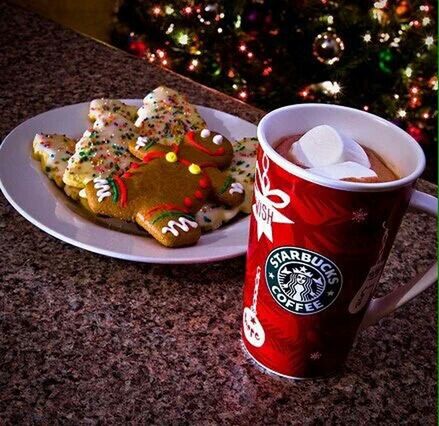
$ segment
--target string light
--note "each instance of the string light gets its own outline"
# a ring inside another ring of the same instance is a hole
[[[379,0],[374,3],[374,7],[378,9],[382,9],[387,7],[387,0]]]
[[[248,58],[250,59],[254,57],[254,54],[252,52],[248,52],[247,55]]]
[[[165,5],[165,13],[168,15],[172,15],[175,11],[172,7],[171,5],[167,5],[166,7]]]
[[[404,72],[406,76],[410,78],[413,75],[413,71],[411,67],[407,67]]]
[[[405,118],[407,114],[407,112],[403,109],[399,109],[397,113],[398,117],[403,118]]]
[[[412,86],[409,91],[410,91],[410,93],[415,95],[419,93],[419,88],[416,86]]]
[[[152,10],[153,14],[157,16],[161,14],[161,8],[158,6],[154,6]]]
[[[424,17],[422,20],[422,25],[425,26],[429,25],[431,23],[431,19],[428,17]]]
[[[158,57],[162,59],[162,57],[163,59],[166,55],[165,51],[161,50],[162,49],[157,49],[156,52]]]
[[[188,6],[184,8],[183,11],[186,15],[190,15],[192,12],[192,8],[189,6]]]
[[[431,36],[427,36],[424,40],[425,45],[429,48],[434,45],[434,40],[433,36],[429,35]]]
[[[223,31],[223,30],[220,26],[217,30],[218,33],[222,33]]]
[[[243,99],[243,100],[247,98],[248,95],[246,91],[245,90],[241,90],[243,91],[240,91],[238,95],[239,97],[239,98]]]
[[[247,48],[245,44],[241,44],[239,47],[239,49],[241,52],[245,52]]]
[[[364,105],[363,108],[364,111],[369,111],[369,106],[368,105]]]
[[[326,82],[321,83],[321,87],[322,87],[324,93],[327,94],[336,95],[340,93],[342,89],[338,82],[324,81]]]
[[[266,67],[265,67],[262,73],[263,76],[269,76],[267,75],[271,74],[272,70],[272,67],[270,66]]]
[[[188,67],[188,68],[189,71],[193,71],[198,67],[199,63],[200,62],[196,59],[192,59]]]
[[[380,42],[386,42],[390,39],[390,35],[387,33],[381,33],[380,36]]]
[[[166,34],[171,34],[173,32],[174,28],[174,24],[171,23],[166,31]]]
[[[189,41],[189,37],[188,34],[182,32],[178,34],[177,38],[177,42],[182,45],[187,45]]]
[[[399,47],[399,44],[401,40],[399,37],[395,37],[390,45],[392,47]]]
[[[367,43],[371,42],[372,38],[371,34],[369,33],[367,33],[363,35],[363,40],[366,44]]]

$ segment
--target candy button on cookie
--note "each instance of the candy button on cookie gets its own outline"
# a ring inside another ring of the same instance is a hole
[[[201,173],[201,167],[198,165],[194,163],[192,163],[189,167],[189,172],[192,174],[196,175]]]
[[[178,158],[177,157],[176,153],[172,152],[168,152],[165,157],[167,161],[172,163],[176,162]]]

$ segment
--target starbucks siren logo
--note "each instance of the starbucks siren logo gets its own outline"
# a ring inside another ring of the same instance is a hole
[[[341,289],[343,279],[340,271],[334,263],[322,255],[308,250],[296,247],[280,247],[273,250],[268,256],[265,267],[267,285],[272,296],[283,308],[290,312],[301,315],[309,315],[322,311],[335,301]]]

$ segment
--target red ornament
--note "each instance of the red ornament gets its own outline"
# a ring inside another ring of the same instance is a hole
[[[141,40],[132,40],[129,42],[128,49],[129,51],[136,56],[140,57],[144,57],[147,51],[147,46],[145,42]]]
[[[409,1],[405,0],[400,0],[397,4],[395,8],[395,12],[398,18],[403,21],[409,19],[409,18],[411,14],[411,5]]]
[[[409,124],[406,130],[418,143],[423,144],[427,143],[427,134],[417,125],[413,123]]]

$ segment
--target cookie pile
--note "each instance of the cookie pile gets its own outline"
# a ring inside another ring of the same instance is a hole
[[[203,119],[185,97],[174,90],[161,85],[146,96],[140,109],[112,99],[100,99],[91,101],[89,112],[90,126],[78,141],[63,135],[36,134],[33,143],[33,157],[40,161],[42,170],[70,197],[95,214],[135,222],[142,227],[159,242],[168,247],[177,247],[195,244],[203,231],[214,230],[230,220],[240,212],[249,213],[252,194],[257,143],[255,137],[231,143],[223,136],[208,129]]]

